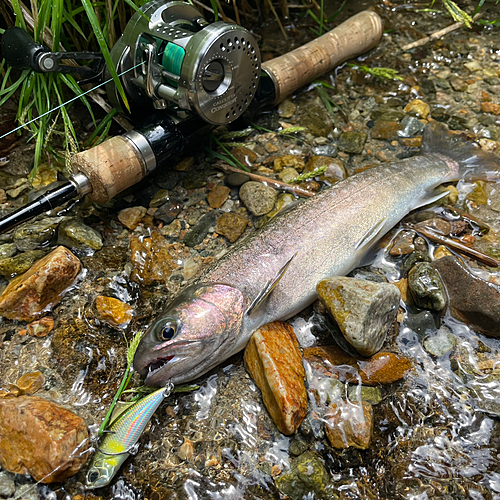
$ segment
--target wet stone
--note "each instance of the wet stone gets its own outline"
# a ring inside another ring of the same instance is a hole
[[[414,303],[420,308],[433,310],[438,312],[443,310],[446,305],[446,293],[442,282],[439,275],[429,262],[419,262],[411,269],[408,275],[408,284]]]
[[[38,391],[45,383],[45,378],[41,372],[37,371],[38,372],[33,372],[27,373],[22,376],[17,380],[16,384],[24,395],[31,395]]]
[[[300,157],[295,155],[283,155],[275,158],[273,166],[273,170],[276,172],[281,172],[285,168],[290,167],[295,169],[296,171],[301,172],[304,170],[305,166],[304,160]]]
[[[408,328],[412,331],[416,333],[418,337],[423,338],[427,335],[437,331],[438,328],[435,321],[434,317],[430,311],[421,311],[417,313],[407,313],[404,321],[403,326]]]
[[[219,234],[226,237],[231,243],[235,242],[243,233],[248,223],[249,222],[247,218],[238,214],[228,212],[223,214],[217,220],[216,224],[215,231]]]
[[[460,92],[465,92],[467,88],[467,83],[461,77],[457,76],[451,76],[450,81],[451,85],[455,91]],[[434,118],[434,113],[433,116]]]
[[[286,183],[289,183],[295,179],[299,176],[299,174],[297,170],[293,168],[288,167],[284,169],[278,174],[278,178],[282,181]]]
[[[283,118],[291,118],[294,114],[296,110],[296,105],[289,99],[287,99],[280,103],[278,107],[278,111],[279,115]]]
[[[40,495],[38,489],[34,488],[32,484],[22,484],[16,488],[16,497],[23,500],[40,500]]]
[[[29,474],[36,480],[45,483],[60,482],[77,473],[89,458],[84,452],[88,447],[88,432],[84,421],[74,413],[52,402],[36,396],[21,396],[17,398],[0,399],[0,463],[4,469],[19,474]],[[81,453],[73,453],[77,447]]]
[[[417,118],[410,115],[406,115],[401,122],[402,129],[397,132],[397,136],[405,138],[410,138],[421,133],[423,131],[424,127],[423,123]]]
[[[7,243],[0,245],[0,260],[12,257],[16,254],[17,250],[16,244],[14,243]]]
[[[27,325],[27,330],[30,335],[37,337],[42,338],[48,335],[54,328],[54,320],[51,316],[46,316],[42,318]]]
[[[0,471],[0,497],[12,497],[16,489],[14,478],[15,477],[13,474],[6,471]]]
[[[33,264],[36,261],[45,255],[45,251],[41,250],[34,250],[22,253],[9,258],[1,259],[0,262],[0,275],[12,277],[25,273]]]
[[[96,299],[96,309],[101,319],[115,327],[123,327],[128,325],[133,317],[133,311],[131,306],[116,298],[104,296],[98,296]]]
[[[405,115],[402,109],[394,107],[386,106],[381,106],[373,111],[370,116],[373,120],[392,121],[398,121],[402,119]]]
[[[218,215],[216,211],[211,211],[206,214],[199,220],[197,224],[188,231],[185,236],[183,241],[185,245],[189,247],[193,247],[201,244],[208,234],[210,229],[215,225],[216,221]]]
[[[326,171],[320,176],[320,180],[332,184],[344,179],[347,175],[346,170],[341,160],[336,158],[332,158],[328,156],[320,155],[315,155],[308,161],[303,172],[311,172],[320,167],[326,166]]]
[[[52,307],[60,301],[64,292],[74,281],[81,269],[81,264],[77,257],[64,247],[60,246],[38,261],[25,273],[13,279],[0,296],[0,314],[10,319],[16,319],[29,321],[35,319],[48,305]]]
[[[449,309],[452,316],[468,325],[478,332],[490,337],[500,338],[500,286],[488,282],[474,275],[454,256],[447,256],[433,262],[432,266],[438,271],[446,287],[450,303]]]
[[[450,221],[440,218],[435,217],[415,224],[415,229],[419,229],[430,230],[446,236],[450,234],[452,229],[452,225]]]
[[[227,178],[227,184],[230,186],[235,187],[239,187],[241,186],[250,180],[250,179],[247,174],[241,173],[231,173]]]
[[[330,142],[326,144],[317,145],[312,148],[312,152],[316,155],[333,157],[337,155],[337,148],[335,144],[331,142]]]
[[[355,385],[350,385],[347,392],[349,401],[356,402],[360,401],[364,401],[372,405],[378,405],[382,400],[382,394],[380,388],[376,387],[363,386]]]
[[[242,165],[249,167],[255,163],[257,159],[257,154],[249,148],[239,146],[241,147],[232,148],[231,153]]]
[[[394,239],[394,243],[389,252],[390,256],[399,256],[408,255],[412,253],[415,249],[414,240],[416,233],[410,230],[403,230],[398,233]]]
[[[321,347],[313,347],[304,349],[303,355],[305,360],[309,362],[313,368],[318,370],[326,375],[335,377],[342,381],[357,383],[360,377],[363,385],[375,386],[381,384],[389,384],[401,379],[408,371],[411,367],[410,361],[406,358],[390,352],[380,352],[367,359],[358,359],[348,354],[337,346],[325,346]]]
[[[276,190],[259,182],[249,181],[240,188],[239,195],[244,205],[253,215],[260,216],[269,213],[274,207],[277,196]]]
[[[419,262],[429,262],[432,260],[428,254],[421,251],[415,251],[406,257],[404,261],[402,266],[402,270],[407,274],[415,264]]]
[[[39,221],[31,222],[23,224],[15,229],[14,234],[14,242],[19,251],[35,250],[43,248],[49,245],[50,241],[54,238],[60,219],[52,219],[46,218]]]
[[[328,487],[330,482],[330,478],[320,457],[314,452],[308,451],[291,461],[291,469],[283,474],[275,481],[276,485],[280,492],[294,500],[303,500],[303,498],[314,498],[318,500],[325,500],[332,497]]]
[[[373,428],[373,410],[371,404],[363,400],[361,403],[341,402],[332,405],[325,416],[325,428],[326,434],[331,444],[334,448],[341,449],[352,447],[360,449],[367,449],[370,445]]]
[[[216,209],[220,208],[228,198],[231,190],[227,186],[217,185],[207,194],[207,200],[210,207]]]
[[[244,354],[246,368],[262,392],[263,401],[277,427],[283,434],[288,435],[295,433],[305,417],[307,410],[307,394],[304,381],[305,375],[298,343],[293,329],[289,324],[280,322],[273,322],[258,329],[252,336]]]
[[[154,214],[154,218],[160,220],[166,224],[170,224],[179,214],[182,211],[183,207],[182,203],[178,200],[174,198],[172,198],[158,208]]]
[[[393,284],[378,283],[346,277],[333,277],[319,282],[317,286],[317,293],[337,323],[345,339],[361,354],[365,356],[373,355],[382,348],[388,331],[396,319],[400,298],[400,291]]]
[[[387,121],[377,120],[372,128],[371,135],[372,139],[387,140],[391,140],[398,137],[398,133],[401,129],[401,124],[395,121]]]
[[[182,224],[179,220],[175,220],[170,224],[165,226],[160,230],[161,234],[167,237],[172,238],[179,238],[180,235],[182,230]]]
[[[187,172],[194,163],[195,159],[192,157],[186,157],[176,164],[175,169],[176,171],[183,172]]]
[[[333,129],[333,125],[331,119],[325,111],[324,105],[314,101],[307,104],[307,106],[300,106],[301,115],[300,118],[300,122],[302,126],[306,127],[311,134],[316,137],[327,137]]]
[[[435,356],[439,357],[443,356],[453,350],[456,345],[457,345],[458,341],[455,335],[446,327],[442,326],[435,334],[429,336],[424,340],[423,344],[426,350],[431,354]]]
[[[482,102],[481,105],[481,111],[487,113],[491,113],[495,115],[500,115],[500,104],[498,104],[491,102]]]
[[[150,209],[151,208],[158,208],[160,207],[168,201],[169,201],[169,191],[166,189],[161,189],[156,192],[156,193],[151,200],[149,204]]]
[[[66,246],[70,248],[90,248],[94,250],[100,250],[103,245],[102,238],[99,232],[85,224],[80,219],[72,218],[62,222],[58,230],[58,244]]]
[[[357,132],[353,131],[351,132],[343,132],[340,137],[337,145],[340,150],[346,153],[361,154],[363,151],[364,146],[367,139],[367,134],[361,132]]]
[[[142,220],[146,214],[147,210],[144,206],[137,206],[136,207],[132,207],[121,210],[118,214],[118,218],[121,223],[130,230],[134,230],[139,224]]]
[[[426,103],[419,99],[415,99],[407,104],[404,109],[405,112],[411,115],[419,118],[426,119],[430,112],[430,106]]]

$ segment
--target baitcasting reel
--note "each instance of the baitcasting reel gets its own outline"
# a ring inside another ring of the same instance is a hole
[[[112,49],[111,55],[126,93],[135,109],[143,110],[152,104],[155,109],[169,109],[183,117],[182,111],[191,111],[210,124],[219,125],[226,124],[240,117],[250,104],[255,95],[261,72],[261,61],[258,46],[252,34],[242,27],[224,22],[208,23],[192,5],[181,1],[154,0],[143,7],[143,14],[136,12],[127,25],[121,37]],[[108,95],[113,105],[123,111],[124,107],[113,80],[105,85]],[[111,79],[108,70],[105,78]]]

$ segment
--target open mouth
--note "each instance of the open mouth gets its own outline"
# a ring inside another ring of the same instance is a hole
[[[173,354],[172,356],[168,356],[164,358],[158,359],[151,363],[147,366],[147,373],[146,378],[150,378],[153,376],[163,368],[168,362],[174,358]]]

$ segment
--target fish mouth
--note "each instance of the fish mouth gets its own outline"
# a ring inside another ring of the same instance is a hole
[[[145,375],[145,383],[149,385],[152,380],[156,379],[158,375],[175,356],[171,355],[162,358],[158,358],[146,365],[142,371],[142,375]]]

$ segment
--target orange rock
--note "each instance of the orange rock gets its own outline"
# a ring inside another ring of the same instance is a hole
[[[41,372],[37,371],[38,372],[33,372],[27,373],[22,376],[17,380],[16,384],[22,392],[22,393],[30,395],[35,393],[42,387],[45,382],[45,378]]]
[[[363,400],[361,403],[343,402],[336,404],[332,404],[325,416],[325,432],[332,446],[338,449],[344,449],[352,446],[359,449],[367,449],[370,444],[373,426],[373,410],[371,405]]]
[[[372,386],[380,384],[389,384],[402,378],[411,367],[410,361],[406,358],[390,352],[380,352],[369,358],[363,359],[364,358],[357,359],[347,353],[337,346],[325,346],[321,347],[307,348],[304,351],[304,358],[316,369],[344,381],[352,382],[356,382],[358,373],[361,378],[362,384]],[[351,366],[354,370],[346,370],[344,366],[340,368],[343,365]]]
[[[131,207],[121,210],[118,214],[118,218],[121,223],[126,227],[131,230],[135,229],[145,216],[147,212],[147,208],[140,206]]]
[[[102,319],[114,326],[126,326],[131,321],[133,316],[132,311],[132,307],[116,298],[103,296],[98,296],[96,299],[96,309]]]
[[[281,322],[273,322],[258,329],[253,335],[245,351],[245,367],[261,390],[264,403],[279,430],[286,435],[291,435],[297,430],[306,415],[307,407],[307,394],[304,382],[305,373],[302,363],[302,359],[297,340],[291,326]]]
[[[230,188],[221,185],[217,185],[208,193],[207,198],[208,204],[215,209],[220,208],[228,198],[230,192]]]
[[[41,314],[43,309],[50,305],[54,305],[59,302],[64,291],[73,283],[81,268],[81,264],[78,258],[65,247],[60,246],[34,264],[28,271],[12,280],[0,297],[0,314],[10,319],[15,319],[27,321],[31,321]]]
[[[49,483],[62,481],[78,472],[88,459],[88,455],[84,452],[88,447],[88,433],[84,421],[74,413],[54,403],[37,396],[21,396],[17,398],[0,399],[0,462],[3,468],[11,472],[22,474],[29,474],[37,481]]]
[[[481,105],[481,111],[487,113],[492,113],[496,115],[500,115],[500,105],[490,102],[482,102]]]
[[[54,327],[54,320],[51,316],[46,316],[37,321],[35,321],[27,325],[27,329],[30,335],[38,337],[44,337],[48,335],[52,331]]]

